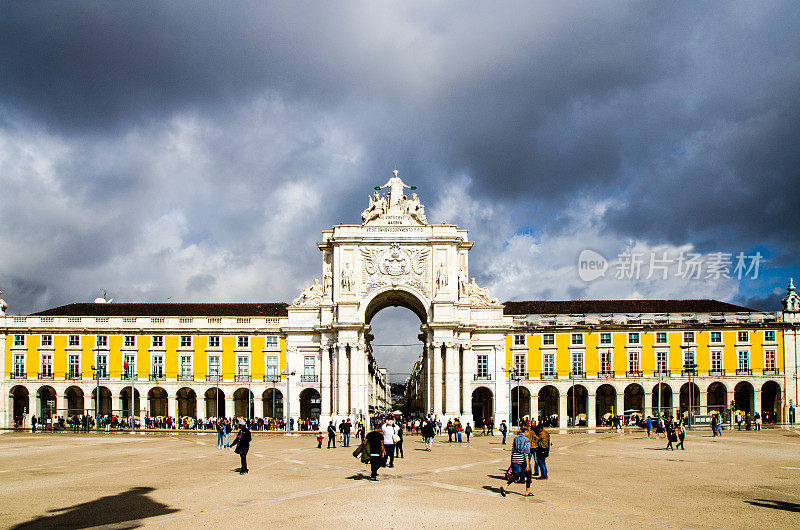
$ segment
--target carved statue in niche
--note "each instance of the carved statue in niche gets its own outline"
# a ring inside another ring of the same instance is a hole
[[[467,273],[464,267],[461,267],[459,271],[458,280],[459,294],[459,298],[466,298],[469,293],[469,288],[468,284]]]
[[[333,278],[330,253],[326,251],[323,257],[323,265],[324,269],[323,278],[324,294],[329,297],[332,296],[333,284]]]
[[[443,262],[439,264],[436,276],[436,282],[437,292],[444,290],[448,284],[448,278],[446,264]]]
[[[300,296],[293,300],[292,305],[295,306],[304,306],[319,305],[323,295],[323,288],[318,279],[315,278],[313,284],[309,287],[304,289]]]
[[[470,302],[475,304],[490,305],[499,305],[499,300],[491,298],[490,291],[488,288],[480,288],[473,277],[468,287],[469,287]]]
[[[351,292],[353,284],[353,274],[349,263],[346,263],[344,268],[342,272],[341,282],[341,286],[344,291]]]
[[[424,211],[424,207],[421,203],[416,193],[412,193],[411,199],[407,200],[406,205],[406,212],[412,219],[416,220],[421,223],[426,224],[427,222],[426,217]]]

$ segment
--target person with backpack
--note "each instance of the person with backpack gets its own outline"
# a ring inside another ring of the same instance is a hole
[[[550,443],[549,433],[544,428],[543,423],[537,423],[533,429],[534,438],[536,441],[536,447],[532,449],[536,452],[536,461],[539,473],[540,473],[538,480],[548,480],[548,472],[546,464],[546,459],[549,455]]]
[[[500,426],[499,425],[499,430],[502,435],[502,444],[505,445],[506,443],[506,438],[508,430],[505,420],[502,420]]]
[[[512,442],[511,464],[506,476],[507,483],[500,487],[500,493],[504,498],[507,492],[506,488],[511,484],[519,480],[525,479],[526,486],[524,496],[532,496],[530,489],[532,479],[530,462],[531,446],[529,439],[520,428],[519,432]]]

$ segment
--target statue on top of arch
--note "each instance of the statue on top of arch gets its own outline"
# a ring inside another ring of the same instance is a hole
[[[376,186],[375,190],[369,200],[369,207],[362,212],[361,218],[364,224],[387,215],[407,216],[411,219],[421,224],[427,224],[424,208],[417,194],[413,192],[410,200],[404,193],[405,188],[416,190],[415,186],[407,186],[398,175],[398,171],[396,169],[391,177],[384,186]],[[382,189],[389,189],[388,194],[382,195],[378,192]]]

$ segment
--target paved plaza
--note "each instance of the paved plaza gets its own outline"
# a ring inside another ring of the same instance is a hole
[[[351,448],[319,449],[311,436],[255,435],[249,457],[250,474],[241,476],[233,471],[239,463],[234,451],[217,449],[214,434],[38,434],[7,432],[0,436],[0,521],[3,527],[32,528],[96,526],[186,528],[242,524],[257,528],[373,526],[378,527],[507,527],[516,525],[629,527],[647,525],[672,527],[787,528],[800,526],[800,438],[795,431],[772,429],[759,432],[726,432],[723,438],[712,438],[708,429],[688,433],[685,451],[664,451],[665,440],[648,440],[640,430],[629,433],[561,434],[553,431],[548,481],[534,481],[532,498],[522,498],[523,485],[513,485],[506,499],[498,494],[504,469],[509,465],[509,446],[500,445],[500,438],[478,437],[468,446],[437,441],[432,452],[425,452],[418,436],[406,436],[405,458],[397,461],[395,469],[384,469],[377,484],[367,481],[367,468],[351,456]]]

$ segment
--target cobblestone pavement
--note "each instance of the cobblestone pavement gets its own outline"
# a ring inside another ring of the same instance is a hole
[[[33,528],[92,526],[186,528],[242,523],[252,527],[315,527],[371,524],[381,528],[466,526],[503,527],[519,524],[547,527],[628,527],[650,525],[659,527],[800,528],[800,436],[794,431],[771,429],[758,432],[725,432],[723,438],[712,438],[708,429],[688,433],[685,451],[664,451],[665,440],[648,440],[643,433],[552,434],[553,449],[548,460],[549,480],[533,482],[534,497],[522,498],[523,485],[512,485],[506,499],[497,493],[510,454],[499,438],[477,437],[469,446],[438,441],[429,454],[417,435],[405,438],[405,459],[398,459],[394,469],[383,469],[378,483],[367,481],[367,468],[351,456],[352,448],[318,449],[312,436],[255,435],[249,458],[250,474],[235,474],[239,458],[231,450],[217,449],[214,434],[38,434],[8,432],[0,436],[0,523],[4,527]]]

